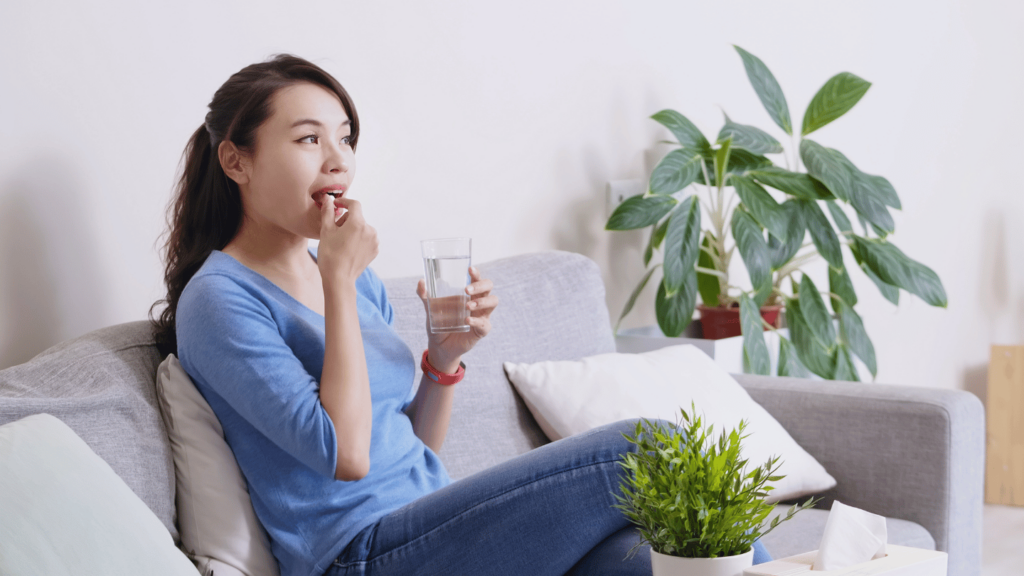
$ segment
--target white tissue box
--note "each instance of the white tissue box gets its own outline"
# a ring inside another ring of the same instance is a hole
[[[944,552],[887,544],[886,549],[886,556],[837,570],[810,570],[818,551],[813,551],[753,566],[744,570],[744,576],[793,576],[806,573],[806,576],[947,576],[948,553]]]

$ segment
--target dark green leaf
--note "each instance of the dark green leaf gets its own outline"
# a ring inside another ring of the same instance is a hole
[[[617,332],[622,321],[625,317],[633,308],[640,294],[659,265],[656,265],[647,271],[647,272],[632,292],[618,320],[614,331]]]
[[[884,206],[889,206],[900,209],[901,204],[897,195],[891,184],[884,177],[872,175],[865,173],[855,166],[847,157],[837,150],[830,149],[831,154],[840,162],[846,166],[851,174],[853,186],[851,190],[851,204],[855,197],[861,196],[857,200],[863,207],[853,206],[866,217],[871,213],[877,213],[876,219],[871,219],[872,223],[881,222],[879,226],[884,229],[889,229],[888,224],[891,218]],[[883,204],[882,208],[876,205]]]
[[[767,244],[757,223],[746,211],[738,207],[733,213],[731,225],[733,236],[749,275],[754,289],[760,289],[766,282],[771,284],[771,263]]]
[[[787,134],[792,135],[792,124],[787,103],[781,88],[777,81],[767,67],[760,59],[739,47],[733,45],[742,58],[747,75],[756,93],[767,111],[775,123]]]
[[[825,201],[827,206],[837,227],[844,232],[852,232],[852,226],[844,210],[834,201]]]
[[[808,175],[789,171],[779,167],[764,167],[750,170],[746,173],[762,184],[800,198],[811,200],[830,200],[835,198],[829,190],[822,184]]]
[[[809,378],[811,373],[802,363],[799,359],[793,344],[787,339],[780,336],[780,345],[777,375],[781,377],[790,376],[790,377]]]
[[[681,190],[696,180],[700,170],[701,155],[687,148],[683,148],[672,151],[663,158],[655,168],[650,179],[650,189],[653,194],[671,194]]]
[[[818,251],[831,267],[843,268],[841,245],[831,223],[824,214],[817,202],[801,200],[801,206],[805,222],[812,239]]]
[[[678,337],[685,329],[690,322],[692,318],[696,303],[697,288],[696,273],[692,267],[685,276],[681,289],[670,297],[666,296],[664,279],[659,285],[655,306],[658,324],[664,334],[670,337]]]
[[[681,114],[673,110],[667,109],[654,114],[651,118],[662,124],[672,132],[677,139],[680,145],[693,151],[705,154],[710,152],[711,146],[707,139],[694,124]]]
[[[845,201],[849,200],[853,176],[848,166],[831,153],[830,149],[824,147],[808,139],[804,139],[800,145],[800,154],[809,174],[823,184],[834,196]]]
[[[834,372],[835,359],[830,349],[825,348],[814,336],[802,315],[799,302],[794,299],[788,299],[786,304],[787,316],[787,322],[792,340],[802,364],[819,376],[826,379],[831,379]]]
[[[770,360],[768,350],[764,338],[761,313],[758,306],[752,301],[748,295],[744,294],[739,297],[740,303],[740,318],[744,344],[743,349],[744,356],[753,374],[770,375]]]
[[[666,218],[660,225],[652,226],[652,232],[644,256],[644,265],[647,266],[653,255],[653,250],[660,248],[666,233],[670,219]]]
[[[687,196],[672,213],[665,240],[664,265],[666,295],[672,297],[681,287],[685,276],[694,269],[699,253],[699,238],[701,227],[701,215],[700,206],[696,196]]]
[[[828,267],[830,292],[837,295],[849,306],[856,306],[857,299],[852,282],[844,265],[842,269]],[[835,297],[831,297],[832,310],[839,311]]]
[[[843,381],[859,382],[860,380],[847,347],[839,344],[833,352],[835,367],[832,380]]]
[[[876,285],[879,289],[880,293],[888,300],[895,305],[898,305],[899,299],[899,291],[898,287],[889,284],[881,280],[867,265],[857,249],[857,244],[854,243],[849,246],[859,266],[865,273]]]
[[[867,237],[869,236],[869,224],[859,212],[856,212],[856,215],[861,226],[864,236]]]
[[[863,321],[851,306],[841,303],[837,311],[840,323],[840,337],[863,362],[867,366],[873,377],[877,377],[877,365],[875,351],[872,343],[863,325]]]
[[[853,107],[867,91],[871,84],[855,75],[847,72],[842,72],[830,78],[816,94],[809,105],[804,116],[801,134],[806,135],[826,125],[841,116]]]
[[[854,209],[869,222],[880,230],[879,236],[894,232],[894,222],[891,215],[869,180],[862,176],[855,176],[851,193],[850,202]]]
[[[720,131],[717,140],[720,143],[728,139],[732,139],[732,147],[746,150],[754,154],[783,153],[783,146],[769,134],[753,126],[734,123],[726,114],[726,122]]]
[[[710,307],[715,307],[719,306],[718,297],[721,291],[720,279],[717,276],[698,272],[697,277],[700,296],[704,305]],[[698,266],[710,269],[716,269],[712,256],[701,250],[698,260]],[[710,232],[706,232],[702,241],[702,246],[715,251],[717,255],[717,250],[712,247],[709,236],[713,237]]]
[[[765,189],[748,177],[738,176],[733,176],[728,180],[734,187],[741,200],[750,212],[752,216],[772,234],[779,239],[785,241],[788,233],[789,219],[785,211]]]
[[[945,308],[947,304],[947,297],[941,281],[935,272],[926,266],[910,258],[894,245],[883,240],[869,239],[853,236],[859,255],[868,267],[884,282],[904,289],[918,296],[931,305]]]
[[[730,154],[729,163],[727,171],[730,174],[742,175],[751,170],[768,167],[772,165],[771,160],[763,156],[753,154],[744,149],[736,148],[730,148]],[[707,172],[713,186],[718,185],[715,176],[713,158],[705,158],[707,166]],[[700,174],[697,179],[698,184],[705,184],[703,174]]]
[[[864,178],[868,181],[871,188],[881,197],[884,204],[897,209],[901,209],[901,204],[897,194],[890,182],[882,176],[872,175],[861,172]]]
[[[606,230],[629,230],[646,227],[655,224],[671,210],[678,202],[670,196],[660,196],[656,195],[650,196],[636,195],[627,199],[614,210],[606,225]]]
[[[824,348],[831,349],[835,344],[836,334],[831,315],[828,311],[821,296],[812,280],[807,274],[803,274],[800,286],[799,301],[802,317],[814,336]]]
[[[773,270],[779,270],[794,257],[802,245],[806,234],[806,226],[804,222],[803,211],[799,204],[802,200],[790,199],[780,205],[787,217],[787,232],[786,241],[782,242],[773,235],[769,235],[768,244]]]
[[[729,165],[730,152],[731,144],[731,140],[727,139],[716,152],[714,161],[716,182],[721,182],[725,183],[729,180],[723,177],[726,172]]]
[[[759,308],[764,305],[772,293],[774,288],[769,276],[769,280],[756,289],[756,290],[751,297],[755,305]]]

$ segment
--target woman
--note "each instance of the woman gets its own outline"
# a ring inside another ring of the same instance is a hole
[[[437,455],[445,437],[456,386],[424,378],[410,403],[415,356],[393,330],[393,311],[382,282],[368,266],[378,252],[377,235],[348,191],[354,177],[359,120],[349,95],[332,76],[304,59],[280,54],[268,61],[244,67],[215,92],[208,114],[186,147],[184,172],[178,186],[167,250],[168,304],[156,326],[162,353],[174,353],[215,412],[246,481],[256,514],[267,532],[282,575],[529,574],[651,574],[649,554],[623,558],[640,537],[615,504],[622,453],[634,447],[621,436],[633,430],[635,421],[623,421],[547,445],[453,484]],[[459,380],[461,357],[491,330],[490,317],[498,302],[491,283],[470,267],[469,332],[429,335],[423,366],[441,374],[441,382]],[[309,238],[319,239],[319,248],[307,249]],[[423,280],[416,289],[426,305]]]

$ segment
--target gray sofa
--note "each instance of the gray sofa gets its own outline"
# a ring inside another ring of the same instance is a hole
[[[886,516],[891,543],[948,551],[950,576],[980,575],[982,495],[984,460],[984,412],[977,398],[963,391],[843,382],[828,382],[736,374],[735,378],[763,406],[839,481],[815,510],[804,511],[763,539],[774,558],[816,549],[833,499]],[[494,331],[466,356],[467,375],[458,388],[450,428],[440,456],[455,481],[549,442],[503,373],[502,363],[573,359],[616,351],[600,271],[593,261],[574,253],[551,251],[518,256],[478,265],[485,277],[491,278],[502,302],[492,316]],[[76,431],[154,511],[178,543],[171,451],[155,396],[155,374],[161,359],[146,320],[106,327],[53,346],[28,362],[0,371],[0,425],[40,411],[54,414]],[[418,276],[384,280],[396,314],[395,328],[415,354],[426,347],[425,315],[415,289]]]

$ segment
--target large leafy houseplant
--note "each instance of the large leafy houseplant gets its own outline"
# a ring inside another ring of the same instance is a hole
[[[947,295],[936,272],[909,257],[887,239],[895,227],[889,208],[901,209],[900,199],[887,179],[864,172],[842,153],[805,137],[848,112],[868,90],[870,83],[846,71],[835,75],[816,93],[805,112],[799,134],[794,133],[787,102],[776,79],[761,60],[735,45],[752,86],[773,121],[795,144],[790,155],[773,135],[753,126],[735,123],[728,115],[713,145],[686,116],[667,108],[650,117],[670,130],[678,144],[652,171],[647,192],[627,199],[610,215],[606,230],[652,229],[643,258],[645,267],[650,265],[654,252],[664,248],[663,262],[648,269],[629,298],[618,321],[627,315],[657,268],[664,270],[654,303],[658,324],[665,336],[679,336],[691,320],[699,293],[705,307],[738,307],[744,343],[744,371],[767,375],[771,365],[763,329],[775,329],[759,314],[762,306],[783,305],[792,341],[780,335],[778,375],[808,377],[811,371],[824,379],[859,380],[852,358],[855,354],[876,377],[877,364],[873,345],[855,308],[857,298],[841,248],[845,245],[859,268],[872,280],[885,298],[897,306],[900,288],[916,295],[932,306],[947,307]],[[746,291],[730,282],[729,265],[737,247],[753,287]],[[829,291],[821,291],[802,268],[820,258],[828,264]],[[862,232],[855,233],[846,207],[855,212]],[[786,167],[776,166],[767,154],[782,154]],[[703,187],[707,193],[704,199],[698,193],[684,194],[689,187]],[[711,226],[703,227],[702,207],[708,212]],[[780,204],[766,188],[775,189],[784,199]],[[791,295],[782,290],[784,279],[790,278]],[[831,313],[821,295],[828,296]]]
[[[639,530],[641,539],[627,554],[630,558],[644,542],[660,554],[690,558],[717,558],[748,553],[755,541],[803,509],[812,507],[820,498],[793,505],[786,514],[766,521],[776,504],[766,504],[765,499],[772,488],[768,483],[783,478],[777,475],[779,457],[774,456],[762,465],[747,469],[747,460],[742,459],[741,448],[746,422],[741,421],[737,429],[722,432],[716,442],[713,436],[713,425],[705,425],[692,403],[690,414],[680,407],[681,419],[673,430],[646,419],[638,420],[634,436],[622,435],[637,447],[636,452],[627,452],[620,463],[624,473],[614,507],[620,509]]]

